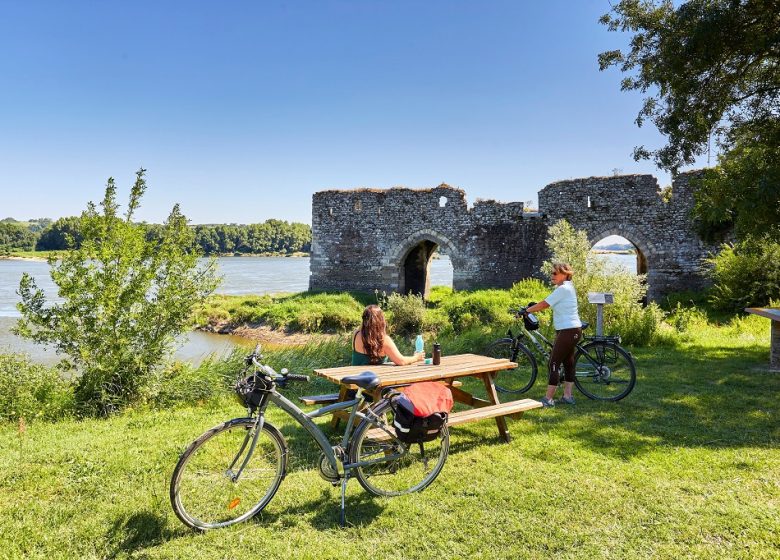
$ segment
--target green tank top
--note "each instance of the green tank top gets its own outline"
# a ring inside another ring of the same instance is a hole
[[[352,346],[352,350],[351,365],[356,366],[371,365],[369,355],[364,353],[358,352],[355,347],[355,340],[359,333],[359,331],[353,335]],[[383,362],[387,362],[387,357],[384,357]]]

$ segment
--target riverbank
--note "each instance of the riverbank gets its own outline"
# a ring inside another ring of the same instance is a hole
[[[196,327],[195,330],[220,335],[231,335],[277,347],[285,347],[298,346],[325,341],[336,340],[344,336],[344,334],[291,332],[285,330],[277,329],[261,324],[238,324],[227,321],[214,322],[216,323]]]

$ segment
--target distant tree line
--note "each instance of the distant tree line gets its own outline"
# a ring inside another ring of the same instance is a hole
[[[274,219],[270,219],[262,223],[245,225],[229,224],[215,224],[190,226],[194,232],[195,244],[207,255],[230,254],[236,253],[247,254],[310,252],[311,243],[311,229],[309,225],[301,223],[295,223]],[[79,247],[82,240],[80,217],[65,217],[54,221],[47,219],[39,219],[22,222],[9,218],[0,221],[0,252],[23,251],[44,251],[61,250],[71,247]],[[160,239],[163,226],[159,224],[143,224],[146,229],[147,240]]]

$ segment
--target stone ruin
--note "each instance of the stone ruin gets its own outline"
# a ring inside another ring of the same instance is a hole
[[[680,173],[674,180],[670,199],[666,202],[656,179],[649,174],[583,178],[550,183],[539,192],[539,212],[525,212],[522,201],[505,203],[480,199],[469,209],[464,191],[444,184],[428,189],[393,188],[383,189],[327,190],[313,194],[310,290],[354,290],[428,294],[430,259],[437,249],[449,256],[453,269],[453,288],[457,290],[483,288],[507,288],[522,278],[541,277],[540,266],[548,256],[545,241],[548,227],[564,217],[577,229],[585,230],[592,245],[609,235],[619,235],[630,241],[637,250],[637,273],[647,274],[648,300],[657,300],[668,292],[700,288],[706,284],[702,260],[717,248],[698,237],[690,214],[694,203],[690,181],[698,172]]]

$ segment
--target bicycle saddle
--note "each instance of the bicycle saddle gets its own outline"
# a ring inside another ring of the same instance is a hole
[[[373,372],[369,371],[365,371],[359,374],[345,377],[341,379],[341,383],[351,385],[355,385],[369,391],[372,391],[377,388],[380,382],[379,377]]]
[[[582,321],[581,324],[581,329],[584,330],[588,328],[589,324],[590,323]]]

